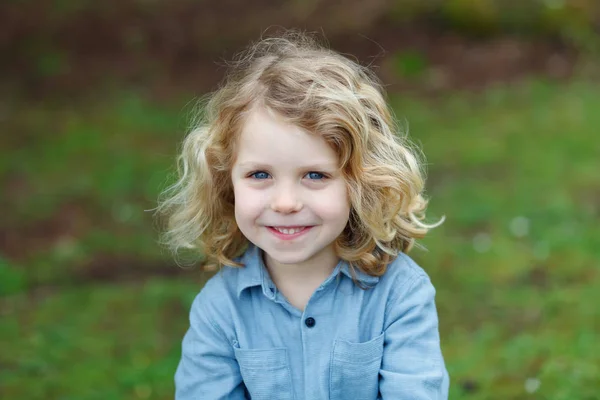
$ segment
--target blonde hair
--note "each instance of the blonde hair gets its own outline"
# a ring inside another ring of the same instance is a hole
[[[382,86],[370,70],[321,45],[309,35],[288,31],[284,36],[263,39],[252,45],[235,60],[222,86],[209,97],[195,126],[185,139],[178,160],[179,180],[163,193],[157,212],[166,217],[167,226],[162,239],[176,254],[183,248],[192,249],[221,265],[242,266],[232,260],[246,249],[248,242],[237,226],[234,215],[234,200],[231,171],[235,156],[236,139],[249,112],[255,107],[264,107],[291,123],[309,132],[322,136],[338,153],[341,170],[346,181],[351,205],[350,221],[334,245],[338,256],[369,275],[378,276],[383,274],[388,263],[401,252],[408,252],[416,239],[422,238],[432,226],[422,223],[427,202],[423,196],[424,180],[421,164],[406,138],[401,136],[384,96]]]

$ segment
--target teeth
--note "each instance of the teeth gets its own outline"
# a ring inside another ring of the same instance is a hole
[[[286,234],[294,234],[303,230],[305,228],[292,228],[294,229],[280,228],[274,227],[274,229],[281,233]]]

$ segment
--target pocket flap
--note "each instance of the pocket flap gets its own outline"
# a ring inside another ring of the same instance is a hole
[[[341,339],[336,340],[334,344],[333,355],[334,360],[350,363],[364,363],[375,360],[380,359],[383,353],[384,333],[366,342],[358,343],[349,342]]]
[[[250,369],[274,369],[276,368],[287,367],[287,349],[283,348],[263,349],[246,349],[234,348],[236,358],[241,368]]]

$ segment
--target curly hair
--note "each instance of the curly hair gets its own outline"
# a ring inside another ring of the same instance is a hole
[[[162,239],[176,254],[182,249],[192,249],[220,265],[243,266],[233,261],[247,248],[248,242],[237,226],[234,215],[234,200],[231,169],[235,159],[237,138],[247,116],[254,107],[263,107],[306,131],[323,137],[339,156],[339,165],[347,185],[351,208],[348,224],[335,243],[335,250],[339,257],[368,274],[378,277],[385,272],[387,264],[401,252],[409,252],[416,239],[422,239],[429,229],[440,224],[429,225],[422,223],[427,202],[423,195],[424,175],[418,153],[399,129],[387,104],[382,86],[371,70],[318,43],[312,36],[297,32],[288,32],[281,36],[263,39],[251,45],[232,62],[227,76],[218,90],[206,98],[195,126],[185,139],[178,160],[178,181],[163,192],[157,211],[161,215],[166,216],[167,226]]]

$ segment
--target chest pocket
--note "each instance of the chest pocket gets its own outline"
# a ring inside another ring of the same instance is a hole
[[[291,377],[286,348],[266,349],[244,349],[234,348],[235,356],[238,362],[243,381],[252,400],[270,400],[274,399],[289,400],[293,400],[293,393]]]
[[[336,340],[333,348],[330,369],[330,400],[344,400],[348,399],[359,400],[376,400],[379,390],[379,373],[381,365],[383,352],[384,334],[381,335],[367,342],[359,343],[354,343],[342,340]]]

